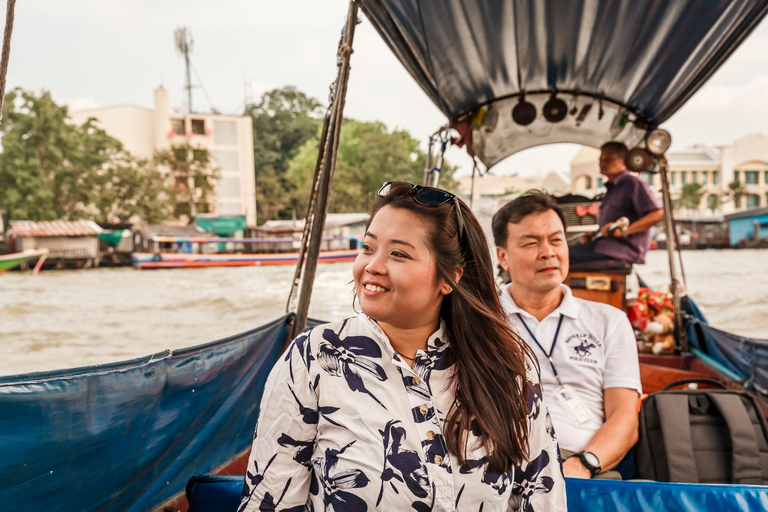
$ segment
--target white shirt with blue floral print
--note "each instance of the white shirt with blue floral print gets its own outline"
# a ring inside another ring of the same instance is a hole
[[[566,511],[565,489],[555,434],[542,395],[536,372],[529,366],[528,377],[532,384],[528,399],[530,461],[504,474],[489,472],[484,450],[478,448],[474,434],[469,435],[468,464],[463,467],[447,451],[444,436],[444,422],[455,396],[450,388],[449,344],[441,328],[429,338],[427,351],[418,350],[413,369],[394,351],[385,333],[373,320],[362,314],[353,318],[308,329],[298,336],[272,371],[266,385],[239,510],[362,512],[367,510],[402,511]]]

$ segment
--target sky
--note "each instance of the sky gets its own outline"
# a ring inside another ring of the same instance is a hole
[[[192,64],[200,79],[192,82],[203,85],[193,90],[194,109],[207,112],[212,106],[225,113],[242,113],[248,94],[254,102],[267,90],[291,85],[327,104],[328,88],[336,75],[336,48],[347,11],[347,2],[324,0],[220,0],[216,2],[197,0],[27,0],[17,3],[6,88],[20,87],[38,92],[48,90],[58,102],[76,109],[126,104],[153,107],[153,90],[161,85],[170,91],[173,106],[182,107],[185,66],[173,43],[176,27],[187,27],[193,35]],[[746,134],[768,132],[768,26],[765,20],[716,74],[665,126],[673,135],[673,151],[696,143],[728,144]],[[390,52],[366,18],[356,30],[345,116],[366,121],[382,121],[391,129],[404,129],[423,142],[446,120]],[[559,144],[523,151],[494,167],[493,174],[568,172],[569,163],[579,146]],[[466,173],[472,163],[463,149],[454,148],[445,157]]]

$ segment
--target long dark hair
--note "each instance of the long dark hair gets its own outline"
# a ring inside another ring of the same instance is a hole
[[[426,207],[414,201],[415,190],[410,186],[393,184],[387,196],[376,197],[372,203],[369,224],[383,207],[388,206],[413,212],[429,224],[428,245],[434,254],[438,276],[450,284],[454,291],[443,298],[440,315],[447,328],[454,368],[455,400],[446,418],[445,435],[448,450],[464,466],[467,462],[468,431],[479,430],[481,446],[485,448],[490,471],[504,473],[528,458],[528,401],[529,383],[526,377],[526,357],[531,355],[527,345],[507,322],[499,298],[494,278],[489,245],[480,224],[467,206],[459,200],[464,227],[460,240],[455,201],[449,201],[438,207]],[[456,283],[453,278],[456,267],[463,269],[463,276]]]

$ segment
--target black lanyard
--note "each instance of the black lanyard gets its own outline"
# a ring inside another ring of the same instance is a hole
[[[516,314],[518,318],[529,334],[535,343],[548,359],[554,374],[558,382],[561,386],[562,384],[556,370],[551,356],[554,350],[558,337],[559,333],[563,320],[563,315],[561,312],[557,327],[549,353],[546,352],[542,346],[538,341],[533,333],[529,328],[519,313]]]

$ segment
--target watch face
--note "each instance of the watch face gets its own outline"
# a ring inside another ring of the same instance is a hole
[[[600,462],[597,456],[593,453],[588,451],[583,451],[583,460],[590,466],[594,468],[600,468]]]

